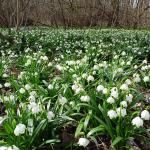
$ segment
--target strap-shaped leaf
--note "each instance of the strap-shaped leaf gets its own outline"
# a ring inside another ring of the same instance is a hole
[[[89,130],[91,131],[87,134],[87,138],[88,137],[98,132],[104,132],[105,130],[104,126],[102,125],[101,125],[97,127],[92,129],[93,130]]]
[[[75,137],[78,137],[80,135],[81,131],[83,128],[83,122],[80,122],[77,128],[75,133]]]
[[[118,143],[123,139],[123,138],[119,136],[114,139],[116,140],[113,140],[112,145],[114,146]]]

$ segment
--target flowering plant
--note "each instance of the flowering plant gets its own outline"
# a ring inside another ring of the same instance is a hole
[[[29,149],[56,149],[61,148],[79,149],[79,146],[90,149],[94,145],[95,149],[101,147],[116,149],[128,149],[134,147],[134,142],[140,137],[149,144],[149,136],[147,123],[150,119],[148,99],[146,93],[150,87],[150,64],[149,62],[150,34],[144,31],[108,30],[105,29],[101,30],[90,29],[82,30],[44,29],[36,28],[30,31],[22,30],[16,35],[13,29],[11,33],[14,37],[15,42],[13,46],[5,41],[0,41],[0,134],[0,149],[28,150]],[[26,39],[26,44],[20,40],[23,35]]]

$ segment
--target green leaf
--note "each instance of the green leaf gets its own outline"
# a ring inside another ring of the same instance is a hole
[[[6,147],[7,143],[5,141],[1,140],[0,141],[0,146],[4,146],[5,145]]]
[[[41,130],[43,130],[46,126],[46,119],[45,119],[43,120],[42,120],[38,126],[36,128],[33,133],[33,136],[31,137],[29,145],[31,145],[33,142],[38,136]]]
[[[40,145],[39,147],[41,147],[46,144],[48,144],[59,143],[61,141],[57,139],[50,139],[52,140],[47,140]]]
[[[72,119],[72,118],[68,116],[62,115],[61,118],[65,120],[74,121],[74,119]]]
[[[97,127],[92,129],[87,135],[87,137],[88,137],[94,134],[95,133],[100,132],[104,132],[105,130],[104,126],[102,125],[101,125]]]
[[[112,145],[114,146],[118,143],[123,139],[123,138],[119,136],[114,139],[116,140],[113,140]]]
[[[86,131],[88,125],[91,115],[87,115],[84,122],[84,130]]]
[[[0,137],[3,137],[9,135],[5,132],[0,131],[2,132],[0,132]]]
[[[103,124],[111,137],[113,137],[113,128],[110,120],[107,115],[106,109],[103,109],[101,105],[99,103],[98,107],[100,110],[105,120],[105,125]]]
[[[12,134],[13,132],[13,130],[9,124],[5,123],[4,125],[3,123],[3,126],[5,130],[8,134]]]
[[[80,106],[84,107],[88,107],[93,110],[96,110],[97,112],[97,109],[88,104],[84,103],[80,103],[76,105],[78,106],[76,107],[82,107]]]
[[[75,137],[78,137],[80,134],[83,127],[83,122],[80,122],[77,128],[75,133]]]

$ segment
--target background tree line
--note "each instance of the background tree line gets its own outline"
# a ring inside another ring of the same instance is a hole
[[[95,26],[118,27],[135,27],[133,28],[142,27],[150,27],[150,0],[0,0],[0,26],[9,27],[16,27],[17,29],[21,26],[27,26],[32,25],[36,26],[41,25],[47,26],[51,26],[80,27],[86,27],[84,26],[91,27]]]

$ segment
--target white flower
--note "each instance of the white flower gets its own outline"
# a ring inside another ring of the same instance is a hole
[[[31,65],[31,59],[28,59],[26,63],[25,62],[25,66],[27,66]]]
[[[141,112],[141,118],[145,120],[150,120],[150,115],[149,111],[145,110]]]
[[[90,75],[87,77],[87,81],[89,82],[90,81],[94,81],[94,77]]]
[[[142,66],[141,70],[145,71],[145,70],[149,69],[147,65],[146,66]]]
[[[131,65],[131,61],[129,61],[125,64],[130,65]]]
[[[149,76],[145,76],[143,80],[145,81],[143,82],[148,82],[149,80]]]
[[[127,100],[130,104],[132,102],[133,96],[132,94],[128,94],[130,95],[126,95],[126,102]]]
[[[35,114],[39,113],[41,110],[39,105],[34,102],[30,102],[29,106],[28,104],[29,109],[31,109],[32,113]]]
[[[73,74],[72,76],[73,78],[77,78],[78,77],[77,74]]]
[[[46,60],[47,62],[48,58],[47,56],[43,56],[42,58],[45,62]]]
[[[3,87],[1,83],[0,85],[0,89]]]
[[[121,64],[122,67],[125,63],[125,61],[123,61],[119,64]]]
[[[25,87],[26,90],[30,90],[31,88],[29,84],[26,84]]]
[[[38,73],[36,72],[33,74],[36,76],[38,76]]]
[[[108,103],[113,104],[115,101],[113,97],[109,97],[107,100]]]
[[[124,50],[121,54],[122,56],[126,56],[126,52]]]
[[[51,67],[53,65],[52,62],[49,62],[48,65],[48,67]]]
[[[26,126],[24,124],[18,123],[20,124],[16,125],[16,127],[14,131],[14,133],[17,137],[18,136],[25,133]]]
[[[51,111],[50,110],[47,114],[47,118],[49,122],[50,121],[55,117],[55,114]]]
[[[128,89],[128,85],[126,84],[122,84],[120,88],[122,90],[123,90],[127,91]]]
[[[60,71],[64,70],[63,69],[63,67],[58,64],[57,66],[56,64],[56,69]]]
[[[20,72],[19,76],[18,74],[18,79],[20,79],[24,77],[22,76],[26,73],[24,72]]]
[[[110,119],[116,118],[118,116],[116,112],[117,111],[111,110],[110,109],[107,113],[107,115],[108,115]]]
[[[120,56],[116,55],[115,54],[114,59],[118,59],[118,57]]]
[[[131,83],[132,83],[130,79],[128,79],[124,82],[126,83],[124,84],[131,85]]]
[[[96,73],[96,71],[93,71],[92,74],[95,75]]]
[[[75,92],[77,94],[78,94],[82,91],[84,90],[80,87],[76,89]]]
[[[22,88],[18,91],[22,94],[26,93],[25,92],[25,89],[23,88]]]
[[[135,74],[133,75],[134,79],[133,77],[134,82],[138,82],[137,83],[141,81],[139,74]]]
[[[72,86],[72,90],[76,91],[78,87],[79,86],[75,84],[73,85]]]
[[[49,90],[52,90],[53,89],[53,85],[51,84],[49,84],[48,87]]]
[[[14,95],[11,95],[9,96],[10,100],[14,100],[15,99]]]
[[[107,94],[108,93],[108,89],[106,88],[104,88],[102,92],[103,94]]]
[[[117,107],[117,112],[118,116],[126,117],[125,116],[127,115],[126,110],[127,109],[123,108],[119,107],[118,109]]]
[[[43,61],[39,60],[37,62],[38,64],[42,64],[40,63]],[[26,64],[25,63],[25,65],[26,65]]]
[[[73,101],[72,100],[69,104],[73,107],[75,106],[75,102]]]
[[[84,72],[82,75],[82,79],[83,77],[85,79],[87,76],[86,72],[85,74]]]
[[[5,73],[3,75],[4,78],[7,78],[9,75]]]
[[[35,96],[32,95],[30,96],[29,97],[30,102],[34,102],[35,100]]]
[[[123,71],[123,69],[122,68],[118,68],[117,71],[118,73],[122,73]]]
[[[0,150],[8,150],[8,147],[4,146],[0,146]]]
[[[36,96],[37,95],[36,91],[33,91],[29,93],[31,97],[32,96]]]
[[[96,92],[102,92],[104,90],[104,86],[102,85],[98,85],[96,90],[98,91]]]
[[[143,60],[142,64],[143,62],[143,64],[147,64],[147,60]]]
[[[117,99],[118,97],[118,89],[115,87],[111,89],[111,96]]]
[[[60,95],[59,102],[61,105],[65,105],[68,101],[65,97],[61,96]]]
[[[6,87],[10,87],[12,85],[8,82],[7,82],[3,85]]]
[[[0,150],[14,150],[16,149],[12,149],[9,145],[9,147],[5,146],[0,146]]]
[[[81,146],[86,147],[90,142],[88,139],[84,138],[80,138],[78,142],[79,146]]]
[[[19,148],[14,145],[13,144],[13,148],[12,146],[13,150],[21,150]]]
[[[143,126],[143,121],[140,117],[136,117],[132,120],[132,124],[139,128],[141,126]]]
[[[4,96],[4,100],[7,101],[9,101],[9,97],[8,96]]]
[[[95,70],[99,70],[99,66],[98,65],[94,65],[93,69]]]
[[[135,64],[134,69],[137,69],[139,67],[136,65]]]
[[[127,108],[127,102],[126,101],[122,101],[121,103],[120,101],[120,105],[126,108]]]
[[[81,96],[80,100],[84,102],[89,102],[90,101],[90,97],[87,95],[85,96]]]

